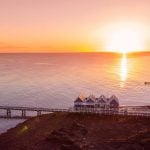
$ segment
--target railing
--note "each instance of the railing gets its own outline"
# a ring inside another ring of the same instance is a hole
[[[30,116],[27,116],[26,112],[28,111],[33,112],[37,112],[37,116],[39,116],[43,113],[41,112],[48,112],[46,113],[55,112],[66,112],[69,110],[67,109],[52,108],[45,108],[31,107],[23,107],[9,106],[0,106],[0,110],[6,110],[6,116],[0,116],[2,118],[12,118],[12,110],[13,111],[18,111],[18,110],[22,112],[21,115],[22,116],[14,116],[13,118],[27,118]]]
[[[6,110],[6,116],[0,116],[1,117],[9,118],[13,118],[12,113],[12,111],[18,110],[21,111],[21,116],[13,116],[16,118],[25,118],[30,117],[25,113],[28,111],[37,112],[37,116],[39,116],[43,113],[42,112],[52,113],[50,112],[64,112],[81,113],[87,113],[96,114],[113,115],[118,115],[135,116],[143,116],[150,117],[150,108],[148,107],[142,106],[144,107],[136,106],[124,106],[117,108],[113,109],[115,108],[109,109],[111,108],[87,108],[71,107],[67,109],[60,108],[47,108],[29,107],[22,107],[4,106],[0,106],[0,110]]]

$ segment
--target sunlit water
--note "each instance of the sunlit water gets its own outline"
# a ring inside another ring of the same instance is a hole
[[[144,81],[150,81],[150,71],[149,67],[150,55],[149,53],[144,54],[144,53],[133,55],[128,56],[124,55],[112,54],[100,53],[94,54],[89,54],[0,54],[0,105],[19,106],[56,107],[67,107],[72,105],[75,98],[81,93],[86,94],[84,95],[94,94],[97,96],[103,94],[109,97],[114,93],[119,99],[121,105],[150,105],[150,87],[144,85]]]

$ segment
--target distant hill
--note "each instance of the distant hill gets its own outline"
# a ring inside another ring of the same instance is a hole
[[[150,150],[150,119],[146,118],[140,118],[121,116],[101,116],[93,114],[90,115],[86,114],[61,113],[52,113],[54,114],[43,115],[39,117],[35,117],[28,120],[20,124],[16,127],[12,129],[8,130],[8,132],[0,135],[0,150],[144,150]]]

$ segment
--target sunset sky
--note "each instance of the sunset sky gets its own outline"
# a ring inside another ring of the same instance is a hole
[[[149,38],[150,36],[150,0],[0,0],[0,52],[85,52],[106,51],[123,48],[129,50],[133,49],[140,50],[150,50]],[[118,38],[123,38],[121,42],[117,42]],[[128,41],[128,37],[132,37],[130,44]],[[131,46],[125,47],[126,44]],[[117,43],[122,43],[118,46]]]

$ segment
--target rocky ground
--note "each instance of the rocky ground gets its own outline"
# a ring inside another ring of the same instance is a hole
[[[141,118],[122,116],[103,116],[88,114],[59,113],[58,113],[53,114],[45,115],[38,117],[32,118],[20,124],[16,127],[1,135],[0,136],[0,150],[150,150],[150,118]]]

